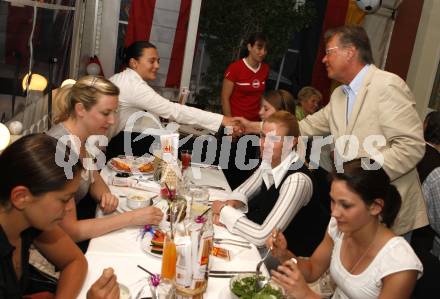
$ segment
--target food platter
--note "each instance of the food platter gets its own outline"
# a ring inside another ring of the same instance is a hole
[[[147,231],[141,240],[141,249],[145,252],[154,257],[162,259],[162,253],[155,252],[154,243],[156,243],[156,246],[161,250],[163,250],[163,245],[164,239],[158,236],[157,232],[164,234],[163,233],[163,232],[158,229],[154,229],[154,232],[150,231]],[[160,244],[162,244],[162,248],[160,248]]]
[[[110,159],[107,165],[113,170],[118,172],[131,174],[136,173],[146,174],[149,173],[153,173],[154,171],[153,157],[146,157],[124,156],[120,156]]]
[[[231,297],[235,299],[244,298],[269,298],[278,299],[285,298],[282,288],[270,280],[261,290],[257,291],[256,289],[256,280],[257,278],[255,274],[239,274],[231,278],[230,282],[229,287],[231,293]],[[264,276],[260,276],[261,278],[266,279]]]

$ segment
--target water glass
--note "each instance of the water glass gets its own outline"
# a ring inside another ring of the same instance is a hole
[[[192,154],[190,150],[181,150],[180,153],[181,153],[181,157],[180,157],[182,165],[182,170],[184,170],[190,167],[191,164]]]
[[[191,218],[192,218],[196,217],[204,212],[209,206],[209,193],[206,188],[198,186],[190,186],[188,192],[191,202],[191,208],[190,212]]]

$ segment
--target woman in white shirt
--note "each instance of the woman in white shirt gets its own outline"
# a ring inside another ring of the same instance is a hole
[[[119,122],[112,129],[110,133],[111,137],[115,136],[125,128],[130,117],[135,113],[141,111],[145,111],[162,118],[174,120],[180,123],[189,124],[196,124],[213,131],[217,131],[221,124],[226,125],[234,125],[233,118],[214,113],[209,112],[172,102],[160,95],[151,88],[147,82],[156,79],[160,64],[160,60],[156,46],[147,41],[137,41],[125,49],[124,58],[124,62],[128,67],[123,71],[112,76],[109,80],[115,84],[120,90],[119,101]]]
[[[396,188],[391,184],[388,176],[382,168],[376,169],[371,166],[378,166],[372,161],[365,158],[354,160],[344,163],[344,173],[333,173],[333,180],[330,193],[332,215],[327,232],[322,242],[309,259],[296,259],[295,255],[286,249],[286,240],[282,234],[273,234],[267,241],[267,245],[273,249],[273,254],[285,263],[278,267],[278,271],[272,271],[273,280],[284,288],[289,295],[298,299],[303,298],[320,298],[320,296],[312,291],[306,283],[316,281],[329,267],[331,276],[337,286],[333,298],[344,298],[358,299],[380,298],[395,299],[410,298],[417,279],[422,273],[422,265],[410,246],[403,238],[394,234],[390,229],[400,209],[401,200]]]

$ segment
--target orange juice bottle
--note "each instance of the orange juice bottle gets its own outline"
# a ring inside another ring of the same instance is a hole
[[[162,264],[161,275],[161,279],[168,280],[174,280],[176,271],[176,260],[177,256],[176,251],[176,246],[174,242],[171,237],[171,233],[167,233],[164,245],[163,251]]]

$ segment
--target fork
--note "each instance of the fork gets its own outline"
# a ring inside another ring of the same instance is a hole
[[[252,249],[251,245],[241,244],[243,243],[237,243],[229,241],[224,241],[214,240],[214,243],[217,244],[223,244],[235,246],[240,247],[246,248],[248,249]]]
[[[262,265],[269,255],[273,249],[271,246],[270,248],[266,253],[263,258],[259,261],[256,267],[257,276],[260,272],[260,269]]]
[[[258,291],[262,289],[267,283],[266,279],[263,281],[260,280],[260,269],[262,265],[272,251],[274,247],[270,247],[270,248],[266,253],[263,258],[259,261],[256,267],[256,290]]]

